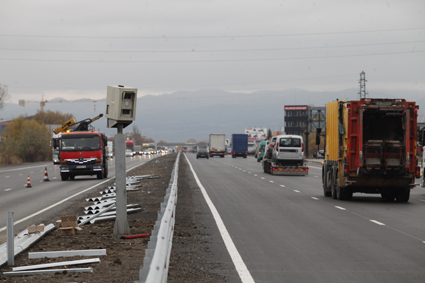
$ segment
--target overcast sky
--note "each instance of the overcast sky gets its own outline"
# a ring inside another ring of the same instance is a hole
[[[0,0],[0,84],[8,85],[10,97],[9,102],[17,103],[19,99],[32,100],[50,99],[61,97],[72,100],[87,97],[95,99],[106,98],[106,85],[124,85],[138,88],[139,95],[168,93],[183,90],[216,89],[247,92],[296,88],[318,91],[331,91],[359,87],[358,81],[363,70],[366,74],[367,90],[379,89],[425,91],[425,0],[401,0],[314,0],[285,1],[261,0],[257,1],[241,0],[176,0],[120,1]]]

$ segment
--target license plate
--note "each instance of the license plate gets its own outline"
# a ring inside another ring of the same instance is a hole
[[[76,167],[78,169],[82,169],[87,167],[85,165],[81,165]]]

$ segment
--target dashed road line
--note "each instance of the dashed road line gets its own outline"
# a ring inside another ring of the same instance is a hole
[[[9,189],[5,189],[5,191],[9,191],[13,189],[11,188],[7,188]]]
[[[335,208],[342,210],[347,210],[344,208],[339,206],[335,206]]]
[[[299,193],[301,192],[298,190],[294,190],[294,192]]]
[[[315,197],[310,197],[315,200],[319,200],[319,198]]]
[[[273,183],[275,182],[271,180],[268,182]]]
[[[280,187],[285,187],[285,185],[280,185]]]
[[[376,224],[383,226],[385,226],[385,224],[381,222],[374,220],[368,220]]]

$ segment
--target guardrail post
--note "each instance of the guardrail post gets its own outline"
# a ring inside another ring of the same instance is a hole
[[[12,212],[8,212],[7,229],[7,244],[8,262],[8,266],[14,266],[14,233],[13,229],[14,223],[14,213]]]

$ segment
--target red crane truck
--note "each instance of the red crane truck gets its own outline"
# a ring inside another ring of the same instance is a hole
[[[60,169],[62,182],[69,179],[73,180],[78,175],[96,175],[98,179],[106,178],[108,174],[107,149],[107,137],[102,133],[88,129],[88,125],[95,120],[96,120],[103,116],[102,114],[93,119],[87,119],[77,123],[75,131],[69,131],[62,133],[60,141]]]

